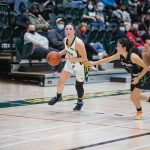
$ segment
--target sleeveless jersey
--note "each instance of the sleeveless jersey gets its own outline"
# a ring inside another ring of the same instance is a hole
[[[132,63],[131,58],[130,58],[132,53],[129,52],[126,59],[121,55],[120,56],[120,60],[121,64],[125,69],[128,73],[131,73],[131,76],[134,77],[138,76],[138,74],[144,69],[142,67],[136,64]]]
[[[66,55],[73,57],[79,57],[79,55],[75,48],[75,44],[78,37],[75,36],[70,46],[68,43],[68,39],[66,39],[65,44]]]
[[[127,56],[127,58],[124,58],[121,54],[120,56],[120,60],[121,64],[129,74],[130,72],[131,74],[132,80],[135,76],[136,78],[139,74],[143,69],[144,68],[136,64],[132,63],[131,58],[131,54],[133,54],[129,52]],[[131,82],[131,91],[136,87],[141,89],[145,89],[149,88],[150,81],[149,77],[150,79],[150,72],[148,71],[139,81],[136,85],[133,85]]]
[[[71,57],[76,57],[74,58],[80,57],[80,55],[76,49],[75,48],[76,40],[79,38],[75,36],[70,46],[68,43],[68,39],[66,39],[65,44],[66,55],[70,56]],[[76,62],[72,63],[74,62],[70,62],[68,63],[73,64],[73,68],[75,64],[76,68],[80,68],[80,66],[82,66],[84,70],[84,77],[87,82],[88,78],[88,66],[85,65],[81,62]]]

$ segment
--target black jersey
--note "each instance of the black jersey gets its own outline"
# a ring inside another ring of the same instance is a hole
[[[142,67],[136,64],[132,63],[131,58],[131,54],[133,54],[129,52],[127,56],[127,58],[124,58],[121,54],[120,56],[120,60],[121,64],[125,69],[128,73],[131,73],[131,76],[134,77],[138,76],[138,74],[144,69]]]
[[[132,80],[135,76],[136,78],[140,72],[142,72],[143,69],[144,68],[136,64],[132,63],[131,58],[131,54],[133,53],[129,52],[127,56],[127,58],[124,58],[121,54],[120,56],[120,60],[121,64],[129,74],[130,72],[131,74]],[[140,82],[135,85],[131,84],[131,91],[136,87],[142,89],[147,89],[149,83],[150,73],[148,72],[138,81]]]

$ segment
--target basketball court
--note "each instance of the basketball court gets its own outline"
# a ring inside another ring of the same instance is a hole
[[[85,84],[85,99],[83,108],[81,112],[73,112],[72,110],[76,102],[76,95],[74,85],[66,85],[63,95],[64,97],[64,101],[60,102],[53,106],[49,106],[47,102],[51,97],[55,96],[56,86],[46,87],[42,87],[31,84],[23,84],[19,82],[11,81],[0,81],[0,96],[1,94],[0,103],[0,150],[73,150],[83,149],[88,150],[150,150],[150,103],[142,102],[143,110],[145,115],[143,120],[137,121],[133,119],[136,111],[130,99],[129,83],[117,83],[113,82],[95,83]],[[150,91],[145,91],[143,94],[150,95]]]

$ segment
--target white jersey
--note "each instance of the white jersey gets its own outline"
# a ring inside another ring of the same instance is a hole
[[[70,56],[71,57],[78,57],[78,54],[75,48],[75,44],[78,37],[74,37],[74,38],[70,46],[68,44],[68,39],[66,39],[65,44],[66,55]]]
[[[65,64],[64,68],[63,70],[71,73],[75,73],[77,81],[82,82],[84,82],[85,77],[84,64],[80,62],[77,62],[73,63],[69,61],[68,60]],[[68,55],[70,57],[80,57],[80,56],[75,48],[76,41],[78,38],[79,37],[74,37],[74,38],[70,46],[68,45],[68,41],[66,38],[65,45],[66,55]]]

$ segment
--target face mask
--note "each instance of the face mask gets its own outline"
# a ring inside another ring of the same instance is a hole
[[[88,5],[88,9],[91,9],[89,10],[93,9],[93,5]]]
[[[134,28],[133,27],[131,31],[134,33],[137,33],[138,29]]]
[[[142,31],[139,31],[141,35],[142,35],[146,33],[143,29]]]
[[[82,29],[80,30],[81,34],[85,34],[86,32],[87,31]]]
[[[98,11],[103,11],[104,7],[99,6],[98,9]]]
[[[119,29],[120,31],[125,32],[125,27],[120,27]]]
[[[34,34],[36,32],[34,31],[29,31],[29,33]]]
[[[64,24],[57,24],[57,26],[59,30],[63,30],[64,28]]]

